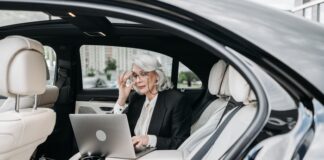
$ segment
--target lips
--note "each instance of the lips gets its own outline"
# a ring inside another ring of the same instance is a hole
[[[138,89],[144,89],[146,87],[144,86],[137,86]]]

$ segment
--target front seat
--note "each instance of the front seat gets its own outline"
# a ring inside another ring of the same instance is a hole
[[[256,97],[253,91],[250,86],[240,73],[231,66],[228,68],[229,74],[229,90],[232,96],[235,101],[243,103],[243,107],[238,107],[233,109],[225,115],[223,119],[220,123],[218,127],[216,132],[219,131],[219,134],[216,133],[216,139],[213,139],[211,144],[212,146],[206,150],[201,150],[201,153],[206,153],[201,155],[198,159],[209,160],[220,159],[224,159],[224,156],[244,133],[252,122],[256,114],[257,110],[257,105],[258,105]],[[193,158],[194,160],[198,158]]]
[[[202,147],[206,138],[216,130],[218,125],[224,114],[224,112],[230,101],[231,96],[228,90],[228,65],[223,60],[219,60],[212,68],[210,72],[208,87],[209,94],[219,97],[208,105],[202,113],[197,121],[192,125],[191,130],[191,134],[181,145],[178,149],[182,152],[184,159],[190,159],[194,155],[194,151]]]
[[[10,36],[0,41],[1,54],[0,65],[0,96],[16,97],[15,110],[0,112],[0,160],[28,160],[38,145],[44,142],[49,134],[53,131],[56,115],[52,109],[46,108],[37,108],[37,104],[28,108],[19,109],[20,105],[19,103],[20,96],[36,96],[45,92],[46,82],[46,66],[43,53],[43,48],[42,44],[34,40],[20,36]]]

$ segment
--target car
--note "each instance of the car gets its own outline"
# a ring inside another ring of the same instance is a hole
[[[56,115],[55,127],[44,143],[38,146],[34,153],[26,154],[22,159],[68,159],[78,156],[78,151],[68,114],[79,113],[108,113],[118,98],[118,89],[115,81],[117,76],[129,68],[131,55],[142,54],[150,54],[159,58],[175,88],[185,95],[188,105],[193,111],[192,134],[178,150],[154,151],[146,156],[152,159],[299,159],[320,159],[324,157],[322,149],[323,132],[324,76],[324,50],[322,43],[324,39],[324,29],[321,25],[307,21],[289,13],[262,6],[249,1],[219,0],[215,1],[207,0],[195,1],[191,0],[133,1],[109,1],[99,0],[93,1],[81,0],[61,1],[49,0],[45,1],[33,0],[24,1],[18,0],[0,1],[0,11],[30,11],[45,14],[50,20],[16,24],[0,27],[0,39],[16,34],[32,38],[53,49],[56,54],[53,84],[58,88],[58,98],[52,108]],[[214,123],[213,115],[219,113],[208,111],[226,99],[226,107],[231,103],[238,112],[225,112],[220,123]],[[1,136],[8,135],[9,128],[1,127],[6,121],[0,119],[0,146],[10,146]],[[0,159],[8,159],[13,152],[0,148]],[[94,81],[94,77],[100,77],[100,82]],[[0,110],[0,115],[9,114]],[[13,137],[12,144],[18,140]],[[36,133],[44,131],[39,129]]]

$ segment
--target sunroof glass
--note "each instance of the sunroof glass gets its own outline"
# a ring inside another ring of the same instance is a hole
[[[58,17],[52,16],[43,12],[31,11],[25,11],[7,10],[0,10],[0,27],[16,24],[31,22],[44,21],[48,20],[61,19]]]

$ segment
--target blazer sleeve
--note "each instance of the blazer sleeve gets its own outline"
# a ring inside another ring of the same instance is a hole
[[[191,107],[187,106],[183,95],[182,94],[180,100],[178,100],[178,103],[174,103],[174,104],[171,117],[172,118],[171,123],[171,137],[163,137],[157,136],[157,141],[156,148],[159,149],[176,149],[190,136],[191,120],[191,115],[192,115],[191,111]]]

